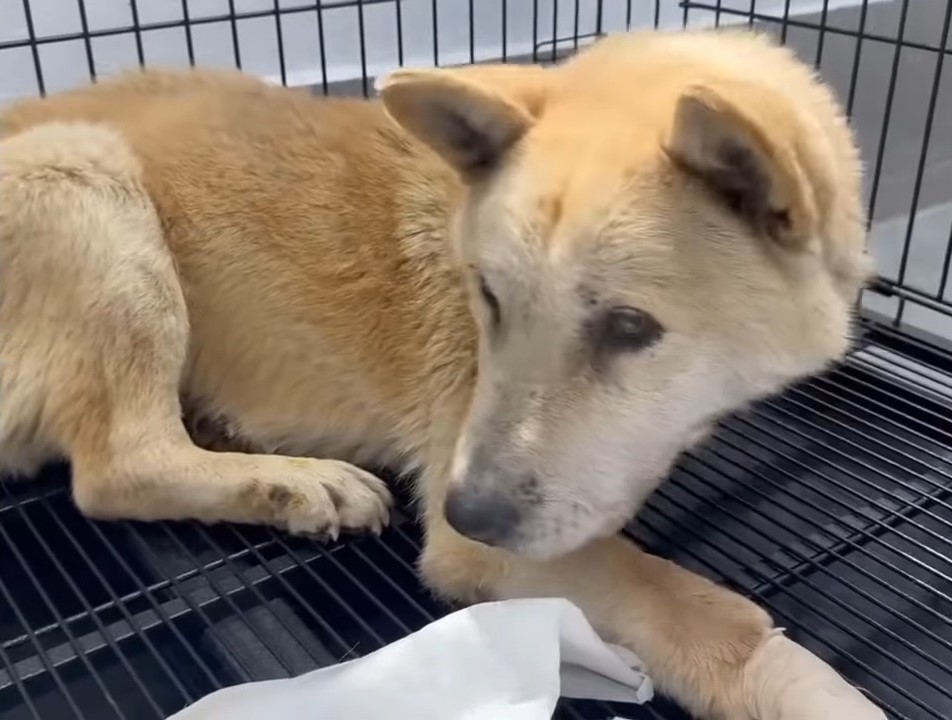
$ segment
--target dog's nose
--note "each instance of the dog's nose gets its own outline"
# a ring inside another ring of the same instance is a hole
[[[500,493],[454,489],[447,496],[444,512],[448,523],[459,533],[473,540],[492,546],[502,545],[512,535],[520,520],[522,513],[516,505]]]

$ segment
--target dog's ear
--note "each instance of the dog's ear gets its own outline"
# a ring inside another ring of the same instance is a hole
[[[542,68],[498,65],[451,69],[401,70],[384,77],[377,87],[388,114],[407,131],[425,143],[467,178],[496,166],[509,150],[528,130],[541,110],[545,73]]]
[[[677,102],[672,132],[665,150],[678,166],[702,179],[724,203],[760,233],[791,249],[802,248],[817,231],[818,217],[815,190],[797,154],[798,134],[803,132],[792,112],[787,113],[785,103],[768,91],[736,83],[694,87],[684,93]]]

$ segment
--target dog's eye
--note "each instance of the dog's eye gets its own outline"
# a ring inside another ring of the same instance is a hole
[[[599,330],[599,342],[604,349],[620,351],[639,351],[653,344],[660,338],[664,331],[660,323],[648,312],[632,307],[618,307],[607,311],[602,317]]]
[[[483,299],[490,311],[493,323],[498,324],[501,318],[501,310],[499,300],[490,287],[484,276],[480,274],[479,279],[479,287],[481,295]]]

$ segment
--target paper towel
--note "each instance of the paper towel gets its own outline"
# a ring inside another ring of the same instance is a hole
[[[637,657],[626,650],[602,642],[577,607],[564,599],[533,599],[485,603],[462,609],[430,624],[415,633],[363,657],[292,678],[248,683],[219,690],[172,716],[169,720],[284,720],[381,720],[550,720],[559,696],[642,704],[651,698],[654,690]]]

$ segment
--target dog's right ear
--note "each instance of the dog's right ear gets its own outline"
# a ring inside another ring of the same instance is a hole
[[[466,178],[477,176],[483,171],[495,167],[516,142],[529,130],[541,107],[543,69],[512,66],[475,66],[470,68],[446,69],[399,70],[383,78],[377,87],[388,114],[403,128],[430,147]]]
[[[802,248],[815,233],[819,222],[817,192],[822,186],[821,178],[801,149],[804,144],[798,137],[804,133],[795,115],[783,99],[766,89],[744,83],[724,81],[690,88],[678,100],[671,136],[666,146],[666,153],[682,168],[701,178],[729,206],[760,232],[790,249]]]

